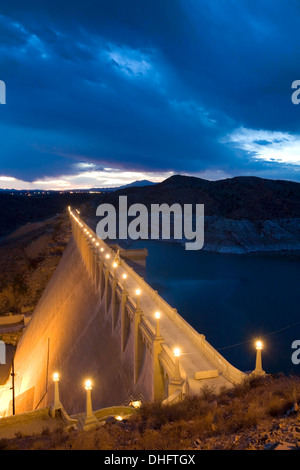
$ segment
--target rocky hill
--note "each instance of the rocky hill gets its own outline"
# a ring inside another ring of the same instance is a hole
[[[186,204],[204,204],[205,212],[205,241],[203,249],[209,251],[243,253],[248,252],[267,251],[300,250],[300,184],[295,182],[262,179],[255,177],[238,177],[216,181],[209,181],[194,177],[175,175],[158,184],[146,187],[135,187],[118,190],[109,194],[105,193],[91,202],[91,216],[95,216],[96,206],[101,203],[112,203],[118,210],[118,199],[120,195],[128,195],[128,205],[139,203],[145,204],[150,212],[151,204],[173,203]]]

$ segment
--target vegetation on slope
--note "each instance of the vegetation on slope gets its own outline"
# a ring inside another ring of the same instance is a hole
[[[159,403],[145,404],[133,417],[119,421],[110,419],[102,426],[90,431],[73,431],[68,433],[59,427],[55,432],[50,432],[46,427],[40,435],[24,436],[19,434],[13,439],[1,439],[0,444],[1,449],[100,450],[236,450],[287,448],[299,449],[300,445],[300,419],[297,403],[300,398],[300,377],[286,377],[280,374],[276,376],[267,375],[263,377],[249,378],[242,384],[231,389],[222,390],[219,394],[204,386],[202,396],[188,397],[174,405],[163,406]]]

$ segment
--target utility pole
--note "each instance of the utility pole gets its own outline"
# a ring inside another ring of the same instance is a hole
[[[15,384],[14,379],[15,375],[14,370],[14,359],[12,359],[12,371],[11,369],[12,385],[11,389],[12,391],[12,412],[14,416],[15,414]]]

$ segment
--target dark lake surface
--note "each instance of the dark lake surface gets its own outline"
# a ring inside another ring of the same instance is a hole
[[[204,334],[206,338],[228,361],[241,370],[246,371],[255,369],[255,341],[260,338],[264,345],[262,353],[263,369],[270,373],[280,372],[300,375],[300,366],[292,363],[291,356],[294,351],[291,347],[293,340],[300,340],[300,317],[299,313],[300,297],[300,253],[254,254],[241,255],[213,253],[202,251],[188,251],[180,244],[140,240],[132,243],[131,248],[143,247],[148,249],[145,278],[149,284],[199,332]]]

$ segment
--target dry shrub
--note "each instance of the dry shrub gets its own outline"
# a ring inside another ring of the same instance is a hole
[[[27,440],[27,448],[69,449],[76,450],[176,450],[191,449],[196,440],[201,442],[211,438],[215,447],[222,441],[222,446],[231,448],[234,442],[232,438],[236,433],[253,428],[259,424],[268,423],[274,418],[284,415],[300,397],[300,378],[294,378],[265,376],[256,378],[250,377],[241,384],[230,389],[224,389],[217,395],[212,388],[205,387],[199,396],[189,396],[176,404],[164,406],[159,403],[146,404],[138,411],[136,415],[121,423],[111,423],[87,432],[77,431],[70,433],[59,431],[50,433],[46,432],[39,436],[32,436],[31,440]],[[17,439],[0,442],[0,448],[16,448],[25,446],[20,433]]]

